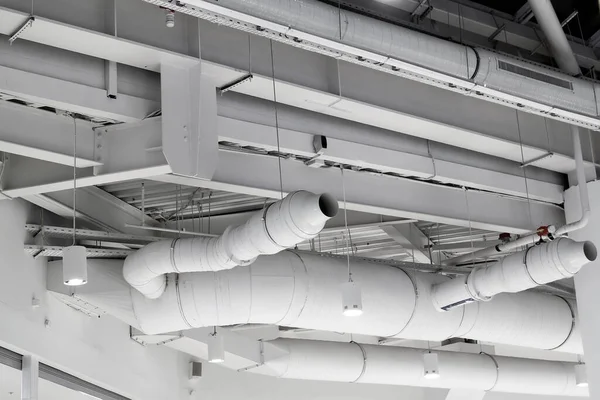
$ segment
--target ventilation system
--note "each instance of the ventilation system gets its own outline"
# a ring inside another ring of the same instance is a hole
[[[424,357],[427,351],[408,348],[368,345],[353,343],[337,343],[301,340],[277,339],[269,343],[284,351],[285,355],[266,362],[251,372],[282,378],[318,380],[327,381],[446,388],[457,388],[481,391],[506,392],[543,395],[566,396],[588,396],[588,391],[576,385],[575,364],[503,357],[483,353],[479,354],[458,353],[446,351],[435,352],[439,361],[439,377],[435,379],[427,379],[424,374]]]
[[[144,0],[144,1],[213,22],[282,42],[294,46],[418,81],[469,95],[479,95],[488,100],[554,118],[575,121],[582,126],[600,128],[598,93],[600,85],[588,80],[572,77],[557,70],[483,49],[466,46],[351,12],[314,0],[189,0],[175,4],[166,0]]]
[[[95,275],[85,287],[76,288],[67,299],[81,304],[90,304],[118,317],[149,335],[195,328],[253,323],[266,324],[385,337],[437,341],[458,337],[489,342],[582,354],[575,302],[540,292],[527,292],[497,295],[489,302],[476,302],[441,313],[434,305],[431,288],[449,281],[447,277],[408,270],[358,260],[352,263],[352,278],[361,286],[364,314],[358,318],[347,318],[341,314],[340,284],[348,280],[346,259],[317,254],[287,250],[275,255],[260,257],[248,268],[242,267],[214,272],[195,272],[168,275],[166,289],[159,299],[150,299],[130,287],[122,277],[122,261],[102,261],[90,260],[89,273]],[[64,292],[62,281],[49,289]],[[51,268],[60,270],[60,262]]]
[[[363,315],[355,319],[342,315],[340,285],[348,279],[347,259],[322,254],[282,249],[317,235],[327,220],[337,212],[337,202],[329,196],[299,191],[255,214],[245,224],[229,229],[220,237],[177,240],[150,244],[122,262],[117,260],[89,260],[89,284],[81,287],[67,288],[62,283],[62,262],[51,262],[48,269],[48,289],[58,294],[64,302],[80,310],[107,312],[147,334],[159,334],[200,328],[246,324],[263,324],[391,338],[439,341],[460,337],[479,341],[582,354],[582,348],[575,302],[557,296],[523,290],[575,274],[585,264],[596,257],[596,248],[590,242],[580,243],[564,238],[507,257],[489,268],[476,269],[465,279],[455,279],[358,260],[352,261],[352,278],[361,286]],[[584,396],[587,392],[576,385],[575,364],[516,359],[476,354],[438,352],[440,379],[430,380],[424,377],[424,352],[420,350],[342,343],[278,340],[262,343],[261,354],[277,354],[250,368],[253,372],[286,378],[472,389],[507,392]],[[272,346],[278,351],[267,351],[265,346]]]
[[[551,242],[531,247],[527,250],[511,254],[501,259],[498,263],[488,266],[476,268],[468,275],[437,285],[433,289],[432,300],[437,308],[444,311],[475,301],[489,301],[496,295],[500,293],[518,293],[545,284],[573,277],[586,264],[595,260],[597,256],[597,250],[592,242],[578,242],[565,238],[559,238]]]
[[[314,237],[322,230],[327,220],[336,215],[338,211],[338,202],[328,194],[317,195],[304,191],[297,191],[255,213],[245,224],[227,229],[224,234],[216,238],[203,238],[177,239],[152,243],[127,258],[123,270],[124,277],[128,283],[146,297],[152,299],[158,298],[166,291],[166,273],[202,272],[226,270],[241,265],[249,265],[260,255],[274,254]]]
[[[215,272],[198,272],[169,275],[165,293],[158,299],[148,299],[130,286],[122,277],[123,262],[118,260],[89,260],[89,285],[70,289],[62,284],[61,261],[51,262],[48,269],[48,289],[69,305],[85,310],[103,310],[129,324],[150,334],[186,330],[190,328],[253,323],[268,324],[387,337],[439,341],[453,337],[576,353],[582,353],[575,303],[557,296],[536,292],[497,295],[491,301],[473,303],[441,313],[433,305],[431,291],[433,286],[447,281],[447,277],[361,261],[353,263],[353,278],[362,285],[364,315],[358,318],[344,317],[341,312],[340,283],[347,279],[347,265],[344,258],[287,250],[275,255],[260,257],[249,267],[241,267]],[[438,352],[440,378],[435,380],[424,379],[423,350],[357,344],[276,339],[263,343],[265,354],[278,354],[247,370],[251,372],[284,378],[448,388],[461,388],[505,392],[585,396],[587,391],[576,386],[575,364],[510,358],[479,354]],[[279,350],[274,353],[269,346]]]

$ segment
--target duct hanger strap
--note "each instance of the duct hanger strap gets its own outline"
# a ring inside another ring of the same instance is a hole
[[[486,392],[493,391],[493,390],[496,386],[498,384],[500,371],[499,369],[499,365],[494,356],[488,353],[484,352],[480,352],[480,355],[484,355],[489,357],[491,359],[495,366],[496,370],[496,378],[494,383],[490,389],[485,390]]]
[[[399,337],[402,333],[410,324],[414,318],[416,314],[419,297],[419,292],[417,283],[415,277],[411,276],[408,272],[401,268],[402,273],[403,271],[412,284],[414,290],[415,296],[415,303],[414,301],[412,312],[406,324],[401,328],[399,332],[390,336],[387,336],[387,338],[394,338]]]
[[[576,325],[576,315],[574,310],[572,306],[569,301],[562,297],[557,295],[556,297],[557,297],[564,301],[567,305],[571,313],[572,321],[571,328],[567,336],[563,342],[559,345],[553,348],[547,350],[557,350],[564,346],[569,340],[571,337],[575,329]]]
[[[182,319],[189,328],[194,328],[194,325],[187,319],[185,310],[184,309],[184,305],[181,297],[182,293],[180,289],[180,277],[178,273],[175,277],[175,283],[176,297],[180,314]]]
[[[172,240],[170,248],[170,253],[171,267],[172,265],[174,271],[178,273],[180,273],[180,271],[177,267],[177,265],[175,257],[175,249],[176,245],[179,240],[177,237],[176,239]]]
[[[296,271],[301,271],[301,274],[296,272],[293,275],[294,288],[291,300],[287,311],[281,319],[274,323],[276,325],[284,325],[293,326],[301,315],[306,306],[309,297],[308,276],[308,270],[305,261],[296,251],[289,250],[285,253],[292,253],[300,262],[296,263],[292,261],[292,268]]]
[[[273,205],[274,204],[270,204],[265,207],[264,206],[261,222],[262,220],[263,231],[264,229],[265,234],[269,240],[273,245],[274,246],[281,248],[281,250],[285,249],[285,247],[280,246],[274,239],[269,231],[269,228],[267,222],[267,214],[269,210]]]
[[[362,378],[366,371],[367,367],[367,354],[363,346],[359,343],[353,341],[349,343],[356,344],[361,351],[363,356],[363,364],[361,372],[359,376],[354,380],[349,383],[357,383]]]

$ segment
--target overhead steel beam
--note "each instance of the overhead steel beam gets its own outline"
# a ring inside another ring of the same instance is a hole
[[[477,163],[478,154],[459,150],[455,148],[412,138],[357,124],[304,112],[288,107],[278,108],[279,129],[276,129],[272,116],[268,114],[272,109],[272,103],[249,102],[242,96],[228,96],[221,98],[219,105],[219,140],[239,146],[245,146],[270,152],[280,152],[314,160],[313,167],[325,162],[348,165],[356,169],[368,170],[374,173],[390,173],[502,193],[556,203],[562,203],[563,181],[543,182],[551,176],[543,177],[530,169],[524,174],[523,169],[515,168],[489,157],[485,163]],[[318,132],[327,139],[327,148],[317,155],[313,145],[315,135],[306,131]]]
[[[141,120],[154,111],[160,108],[160,102],[122,94],[116,99],[107,98],[105,90],[90,86],[28,72],[22,70],[0,66],[0,74],[3,78],[0,82],[0,93],[11,96],[24,101],[61,110],[66,110],[103,120],[123,122],[133,122]]]
[[[142,215],[141,211],[97,187],[92,186],[78,189],[77,196],[77,218],[90,226],[110,232],[118,232],[136,235],[140,232],[127,227],[126,224],[132,224],[152,226],[157,226],[158,222],[146,215]],[[73,218],[73,201],[72,190],[65,190],[50,193],[25,196],[24,199],[65,218]]]
[[[426,249],[426,246],[430,244],[430,242],[426,235],[421,232],[418,227],[413,224],[401,224],[399,225],[392,225],[382,226],[381,229],[402,246],[411,257],[414,257],[415,262],[424,263],[432,262],[429,253]]]
[[[448,251],[453,252],[472,251],[472,249],[479,249],[486,248],[492,246],[503,243],[499,240],[488,240],[486,241],[470,241],[454,243],[433,245],[430,246],[431,251]]]
[[[275,86],[277,101],[287,105],[414,136],[522,163],[553,152],[553,157],[539,159],[535,166],[565,173],[574,169],[571,147],[568,143],[569,128],[566,124],[494,104],[475,98],[461,96],[451,92],[364,68],[353,64],[333,61],[324,56],[312,54],[287,46],[274,44],[274,62],[277,79]],[[203,52],[204,60],[219,60],[219,64],[211,63],[203,65],[204,71],[214,79],[230,81],[244,74],[233,68],[247,64],[247,44],[241,46],[243,34],[219,26],[205,25],[204,36],[217,39],[222,43]],[[273,81],[270,61],[270,48],[258,38],[252,40],[253,79],[233,89],[238,93],[273,101]],[[328,71],[333,63],[338,73],[333,76]],[[231,53],[216,52],[220,48],[232,48]],[[339,79],[342,86],[342,97],[336,87]],[[397,93],[410,93],[410,96],[398,96]],[[290,64],[287,60],[299,61]],[[263,117],[273,117],[264,113]],[[323,72],[315,75],[316,70]]]
[[[573,170],[570,144],[561,139],[568,134],[566,125],[534,115],[515,111],[502,106],[365,68],[361,66],[340,62],[334,77],[330,71],[337,61],[325,56],[274,43],[274,61],[277,78],[276,87],[278,101],[289,105],[440,142],[520,162],[533,159],[552,151],[554,155],[534,165],[562,172]],[[143,43],[105,35],[95,31],[48,20],[41,24],[36,24],[36,29],[44,29],[44,35],[36,34],[35,40],[50,46],[63,47],[83,54],[101,57],[139,67],[150,56],[154,64],[172,62],[179,68],[189,68],[198,63],[198,59],[183,53],[174,53],[175,43],[189,41],[190,37],[181,35],[180,31],[159,36],[152,23],[147,23],[148,29],[144,35],[137,33],[136,39],[164,44],[166,48],[151,47]],[[233,90],[257,97],[272,99],[273,89],[269,41],[258,36],[250,41],[252,60],[248,58],[248,42],[246,33],[200,21],[200,29],[203,39],[202,58],[202,74],[208,76],[217,87],[247,75],[250,60],[254,77],[251,82],[245,82]],[[142,21],[154,12],[141,2],[129,4],[129,15]],[[27,14],[0,8],[0,15],[16,23]],[[45,40],[46,35],[49,39],[68,28],[69,34],[65,47],[60,41]],[[89,36],[92,43],[101,42],[106,46],[90,46],[86,40]],[[396,93],[411,93],[410,97],[398,97]],[[336,88],[340,81],[342,85],[342,97]],[[89,50],[101,47],[102,55]],[[134,35],[132,31],[122,33],[125,28],[118,31],[125,35]],[[135,14],[136,7],[148,12]],[[188,22],[198,20],[186,16]],[[48,97],[57,96],[51,92]],[[170,56],[163,59],[166,52]]]
[[[199,58],[176,53],[155,47],[137,43],[114,36],[89,30],[72,25],[61,23],[36,15],[34,24],[20,35],[19,39],[31,41],[76,52],[82,52],[82,48],[86,48],[84,53],[94,57],[159,72],[162,64],[167,64],[187,68],[197,65]],[[30,15],[25,12],[0,7],[0,17],[2,21],[0,28],[0,34],[9,35],[15,31]],[[103,13],[99,18],[104,19]]]
[[[80,169],[78,172],[77,187],[85,187],[164,174],[172,171],[161,150],[162,142],[160,127],[152,121],[132,125],[117,125],[110,127],[103,127],[95,133],[92,148],[95,152],[94,160],[102,164],[98,167]],[[44,193],[73,189],[73,168],[62,165],[52,164],[41,160],[12,155],[5,167],[3,178],[3,194],[12,198],[28,196]]]
[[[133,123],[92,128],[88,124],[82,140],[77,142],[77,154],[86,154],[93,162],[93,168],[81,169],[77,175],[77,187],[84,187],[134,179],[140,179],[173,172],[188,176],[210,178],[215,167],[218,154],[216,95],[215,87],[208,78],[200,77],[200,63],[187,69],[164,65],[161,74],[163,84],[162,99],[165,105],[162,118]],[[38,133],[43,130],[44,115],[36,114],[26,107],[20,107],[18,116],[8,115],[8,138],[18,137],[21,130],[29,130],[29,147],[21,153],[31,158],[12,155],[3,167],[2,184],[2,195],[14,198],[71,189],[73,185],[73,172],[71,167],[47,164],[48,157],[37,157],[46,147],[71,145],[74,140],[65,138],[65,126],[56,127],[54,136],[47,137]],[[75,120],[70,121],[74,124],[68,134],[72,138],[75,133]],[[39,117],[34,125],[28,120],[30,116]],[[68,119],[63,118],[59,123],[65,124]]]
[[[530,6],[528,2],[525,2],[515,14],[514,17],[515,22],[522,24],[525,24],[530,21],[533,17],[534,16]]]
[[[6,102],[0,101],[0,151],[29,157],[70,166],[74,165],[73,139],[76,129],[78,140],[78,156],[75,164],[80,168],[100,165],[100,163],[94,160],[94,135],[91,123],[81,120],[76,120],[69,117],[56,115],[47,111],[38,110]],[[11,164],[9,159],[7,165]]]
[[[562,203],[562,185],[560,175],[534,169],[529,171],[526,179],[518,165],[447,146],[439,145],[350,122],[286,107],[280,110],[281,124],[294,129],[281,128],[277,130],[269,114],[273,105],[268,102],[252,102],[250,98],[238,95],[219,98],[219,113],[236,117],[216,116],[215,90],[213,86],[205,90],[212,104],[206,102],[200,131],[188,129],[186,121],[174,117],[168,119],[169,109],[165,109],[165,116],[138,123],[95,128],[84,122],[78,120],[78,154],[85,154],[94,167],[78,171],[78,187],[99,185],[117,181],[143,178],[177,171],[181,175],[202,177],[209,180],[216,167],[218,154],[227,151],[244,151],[248,147],[256,152],[265,153],[278,151],[303,160],[318,158],[321,166],[342,164],[357,170],[380,174],[391,174],[494,192],[558,204]],[[3,175],[3,195],[13,197],[20,197],[65,190],[72,188],[72,157],[64,155],[64,163],[68,166],[48,165],[32,158],[42,158],[38,154],[58,148],[66,152],[72,152],[74,120],[12,104],[4,127],[0,127],[0,138],[19,140],[29,146],[21,154],[28,157],[9,156]],[[317,155],[313,142],[315,129],[327,137],[327,147],[322,154]],[[185,107],[183,97],[171,91],[168,102],[173,104],[173,116]],[[220,152],[217,147],[219,140],[222,144]],[[249,122],[244,119],[253,119],[259,123]],[[175,107],[182,102],[182,108]]]
[[[350,210],[431,221],[490,230],[525,233],[542,224],[560,224],[565,219],[562,210],[554,205],[525,201],[491,193],[465,190],[443,185],[430,184],[408,179],[377,175],[362,172],[346,171],[345,180],[347,206]],[[160,181],[244,193],[257,196],[277,198],[282,194],[301,189],[319,193],[330,192],[338,199],[342,199],[342,179],[338,168],[315,169],[293,160],[281,160],[281,181],[277,158],[237,153],[222,152],[220,156],[218,167],[211,181],[206,181],[172,175],[151,178]]]

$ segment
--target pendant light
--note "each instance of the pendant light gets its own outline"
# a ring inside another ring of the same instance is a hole
[[[73,145],[74,149],[73,176],[73,241],[71,246],[63,248],[63,280],[65,285],[70,286],[79,286],[87,283],[87,252],[85,247],[76,245],[76,204],[77,182],[77,128],[76,119],[73,115],[74,127],[74,136]]]

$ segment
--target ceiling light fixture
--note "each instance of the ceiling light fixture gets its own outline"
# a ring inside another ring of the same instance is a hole
[[[350,317],[355,317],[359,316],[363,314],[361,294],[360,287],[353,281],[351,280],[342,284],[343,315]]]
[[[344,215],[346,235],[346,249],[348,273],[348,281],[343,283],[341,288],[342,294],[342,311],[344,316],[351,317],[357,317],[363,314],[362,303],[362,296],[360,286],[353,281],[350,260],[350,253],[352,249],[351,234],[348,227],[347,216],[346,196],[343,165],[340,165],[341,176],[342,180],[342,190],[344,206]]]
[[[438,353],[432,353],[429,351],[428,353],[424,353],[424,375],[425,379],[437,379],[440,377],[439,366]]]
[[[588,387],[588,383],[587,374],[586,364],[580,362],[574,366],[575,372],[576,386],[581,387]]]
[[[214,327],[214,331],[209,334],[207,342],[208,348],[208,362],[213,363],[222,363],[225,361],[224,340],[223,336],[217,333],[217,327]]]
[[[66,286],[79,286],[87,283],[87,252],[85,247],[76,245],[76,212],[77,172],[77,128],[76,119],[73,115],[74,127],[74,139],[73,144],[74,148],[73,177],[73,240],[72,245],[63,249],[63,281]]]

